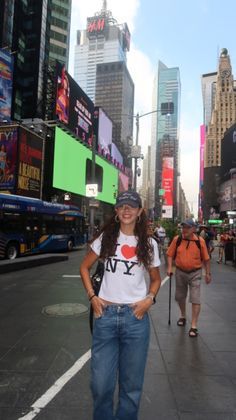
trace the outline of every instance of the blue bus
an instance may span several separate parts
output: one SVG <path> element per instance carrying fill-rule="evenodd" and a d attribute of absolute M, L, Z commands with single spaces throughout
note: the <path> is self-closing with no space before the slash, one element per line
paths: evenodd
<path fill-rule="evenodd" d="M 19 256 L 44 252 L 52 252 L 62 250 L 71 250 L 75 247 L 84 243 L 85 224 L 83 215 L 76 206 L 48 202 L 37 199 L 14 195 L 0 194 L 0 258 L 14 259 Z"/>

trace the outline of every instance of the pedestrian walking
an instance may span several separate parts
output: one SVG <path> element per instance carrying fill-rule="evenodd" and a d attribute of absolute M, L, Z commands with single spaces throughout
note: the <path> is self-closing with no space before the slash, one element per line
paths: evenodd
<path fill-rule="evenodd" d="M 91 244 L 91 249 L 85 257 L 80 268 L 82 280 L 95 314 L 92 342 L 91 373 L 91 387 L 94 405 L 93 420 L 137 420 L 142 389 L 149 342 L 150 330 L 148 311 L 153 304 L 161 284 L 159 269 L 160 261 L 156 242 L 148 234 L 146 215 L 142 207 L 141 198 L 136 192 L 126 191 L 117 196 L 114 213 L 108 223 L 103 227 L 100 234 Z M 99 257 L 104 261 L 104 275 L 98 297 L 93 292 L 89 270 Z M 113 405 L 113 398 L 117 377 L 119 382 L 119 391 L 118 404 L 115 411 Z M 149 272 L 150 282 L 148 287 L 145 280 L 145 272 Z"/>
<path fill-rule="evenodd" d="M 167 251 L 168 266 L 166 274 L 171 275 L 173 261 L 175 261 L 176 269 L 175 273 L 176 285 L 176 289 L 175 298 L 179 306 L 181 315 L 177 323 L 178 326 L 183 327 L 186 325 L 186 301 L 188 290 L 189 292 L 189 300 L 192 305 L 192 312 L 191 327 L 189 331 L 189 337 L 197 337 L 198 333 L 197 325 L 200 312 L 200 291 L 202 272 L 202 267 L 204 264 L 205 270 L 205 279 L 207 284 L 211 282 L 210 263 L 210 258 L 206 247 L 205 240 L 195 234 L 196 230 L 196 223 L 191 219 L 187 219 L 182 224 L 182 234 L 174 237 L 174 238 Z"/>

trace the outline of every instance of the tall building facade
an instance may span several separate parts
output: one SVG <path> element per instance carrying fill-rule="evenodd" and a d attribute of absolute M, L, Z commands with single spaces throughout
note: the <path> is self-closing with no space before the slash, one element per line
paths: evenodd
<path fill-rule="evenodd" d="M 202 87 L 203 109 L 203 124 L 207 127 L 209 124 L 211 120 L 212 112 L 214 108 L 216 91 L 217 72 L 212 73 L 204 74 L 203 73 L 201 81 Z"/>
<path fill-rule="evenodd" d="M 39 117 L 44 118 L 44 102 L 47 91 L 47 76 L 49 65 L 54 64 L 56 59 L 67 65 L 68 60 L 71 8 L 71 0 L 10 0 L 6 1 L 2 0 L 1 4 L 0 19 L 0 46 L 10 51 L 14 57 L 13 89 L 12 106 L 12 119 L 16 120 Z"/>
<path fill-rule="evenodd" d="M 77 44 L 75 48 L 74 73 L 74 77 L 76 81 L 86 93 L 93 101 L 95 100 L 96 80 L 97 64 L 115 62 L 126 62 L 126 53 L 129 49 L 130 43 L 130 34 L 127 24 L 118 24 L 116 20 L 112 17 L 112 13 L 107 10 L 107 2 L 103 0 L 103 7 L 101 12 L 95 14 L 94 16 L 87 19 L 87 26 L 86 30 L 81 30 L 77 31 Z"/>
<path fill-rule="evenodd" d="M 236 121 L 236 93 L 235 82 L 233 78 L 232 69 L 229 55 L 227 49 L 223 48 L 220 55 L 216 81 L 216 87 L 214 108 L 212 112 L 211 120 L 208 126 L 204 151 L 204 177 L 203 200 L 203 214 L 205 219 L 211 218 L 211 214 L 219 214 L 219 189 L 221 170 L 221 147 L 224 134 Z"/>
<path fill-rule="evenodd" d="M 162 188 L 162 180 L 163 158 L 166 157 L 172 157 L 174 162 L 174 184 L 172 193 L 173 199 L 173 217 L 176 217 L 178 212 L 177 210 L 179 162 L 179 130 L 180 108 L 180 101 L 181 89 L 180 74 L 179 67 L 169 68 L 159 60 L 157 75 L 154 82 L 153 97 L 153 110 L 157 110 L 157 112 L 153 114 L 152 129 L 151 152 L 152 160 L 151 164 L 152 180 L 152 196 L 153 200 L 155 217 L 162 217 L 162 212 L 163 200 L 159 193 Z M 164 103 L 174 103 L 174 110 L 173 114 L 162 115 L 161 110 Z"/>
<path fill-rule="evenodd" d="M 130 139 L 132 142 L 133 124 L 134 100 L 134 84 L 128 70 L 125 62 L 120 61 L 104 64 L 98 64 L 97 68 L 95 100 L 95 104 L 102 107 L 113 121 L 113 131 L 112 136 L 114 142 L 120 151 L 124 158 L 124 164 L 129 167 L 131 163 L 128 157 L 130 150 Z"/>
<path fill-rule="evenodd" d="M 0 48 L 4 48 L 8 50 L 11 50 L 12 40 L 13 24 L 14 8 L 15 0 L 1 0 L 0 15 Z"/>
<path fill-rule="evenodd" d="M 52 0 L 51 9 L 51 15 L 50 36 L 49 59 L 49 64 L 52 65 L 55 63 L 55 60 L 58 60 L 68 68 L 69 56 L 70 25 L 71 9 L 71 0 L 66 0 L 60 1 L 56 0 Z"/>

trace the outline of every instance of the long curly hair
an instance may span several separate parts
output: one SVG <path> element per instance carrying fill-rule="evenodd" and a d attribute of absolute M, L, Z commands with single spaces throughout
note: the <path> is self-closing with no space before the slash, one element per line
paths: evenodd
<path fill-rule="evenodd" d="M 150 266 L 152 261 L 153 255 L 153 247 L 150 238 L 148 234 L 147 217 L 145 211 L 142 211 L 140 216 L 135 225 L 134 234 L 136 236 L 137 240 L 136 254 L 139 263 L 144 265 L 147 270 Z M 103 234 L 102 238 L 100 258 L 104 259 L 115 255 L 120 228 L 120 223 L 115 220 L 116 215 L 115 211 L 108 223 L 106 223 L 96 235 L 93 240 L 97 238 L 102 234 Z"/>

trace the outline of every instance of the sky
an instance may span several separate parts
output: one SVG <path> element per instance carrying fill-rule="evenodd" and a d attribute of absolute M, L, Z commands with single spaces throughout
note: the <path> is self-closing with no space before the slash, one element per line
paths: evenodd
<path fill-rule="evenodd" d="M 152 94 L 153 80 L 157 70 L 159 59 L 169 67 L 179 67 L 180 71 L 181 85 L 180 143 L 180 162 L 181 182 L 191 209 L 197 214 L 198 187 L 199 181 L 199 162 L 200 126 L 203 121 L 203 111 L 201 85 L 201 74 L 217 71 L 219 53 L 222 48 L 227 48 L 230 54 L 232 68 L 236 79 L 236 47 L 235 26 L 236 0 L 228 0 L 226 4 L 219 0 L 170 0 L 166 1 L 154 0 L 107 0 L 108 8 L 119 23 L 127 22 L 131 33 L 131 48 L 127 55 L 127 62 L 128 68 L 135 85 L 135 112 L 141 114 L 152 110 Z M 102 0 L 72 0 L 72 11 L 69 71 L 73 77 L 74 48 L 76 41 L 76 29 L 86 29 L 86 18 L 101 10 L 103 2 Z M 139 143 L 144 155 L 151 140 L 151 115 L 140 119 Z"/>

